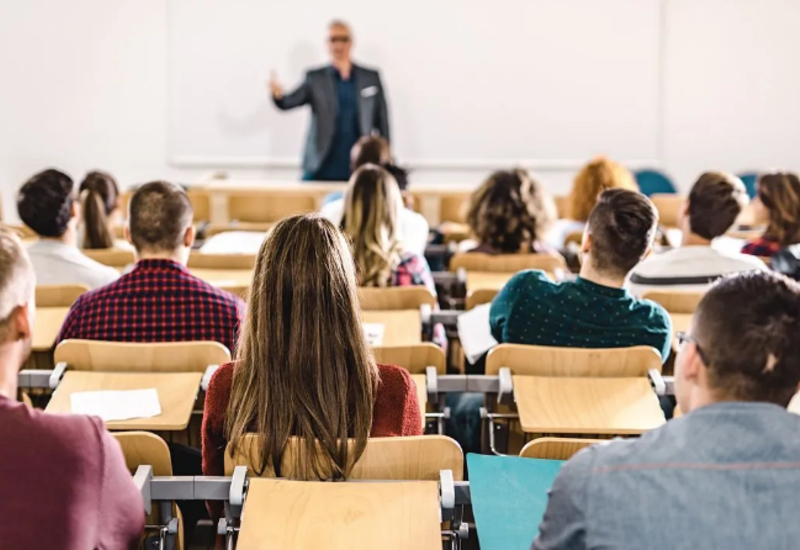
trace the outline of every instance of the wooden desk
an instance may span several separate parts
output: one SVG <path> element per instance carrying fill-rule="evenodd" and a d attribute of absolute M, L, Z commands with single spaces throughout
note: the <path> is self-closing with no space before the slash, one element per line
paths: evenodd
<path fill-rule="evenodd" d="M 625 435 L 640 434 L 665 423 L 665 418 L 655 394 L 646 378 L 588 378 L 513 376 L 515 399 L 523 431 L 529 433 L 560 434 L 584 434 Z"/>
<path fill-rule="evenodd" d="M 426 375 L 418 374 L 410 375 L 416 386 L 416 391 L 422 416 L 423 429 L 426 424 L 425 414 L 427 410 Z"/>
<path fill-rule="evenodd" d="M 48 413 L 66 414 L 71 412 L 71 394 L 76 392 L 110 390 L 130 390 L 154 388 L 157 390 L 162 411 L 161 415 L 150 418 L 108 422 L 105 426 L 110 430 L 181 431 L 188 426 L 199 390 L 203 373 L 114 373 L 67 371 L 45 410 Z"/>
<path fill-rule="evenodd" d="M 412 548 L 416 550 L 442 550 L 438 483 L 429 481 L 383 482 L 343 482 L 337 483 L 251 478 L 243 510 L 243 519 L 237 545 L 238 550 L 270 550 L 274 549 L 315 550 L 322 548 L 369 550 L 377 549 L 398 550 Z"/>
<path fill-rule="evenodd" d="M 422 328 L 420 311 L 414 310 L 394 310 L 390 311 L 380 310 L 367 310 L 362 312 L 362 322 L 369 323 L 381 324 L 385 327 L 382 346 L 397 346 L 418 344 L 422 342 Z"/>
<path fill-rule="evenodd" d="M 35 313 L 35 319 L 33 331 L 33 335 L 32 352 L 48 352 L 52 350 L 55 345 L 56 339 L 60 330 L 69 311 L 68 307 L 58 307 L 56 308 L 38 308 Z"/>
<path fill-rule="evenodd" d="M 193 275 L 209 283 L 222 289 L 246 287 L 250 286 L 254 273 L 250 270 L 203 269 L 199 268 L 190 270 Z"/>

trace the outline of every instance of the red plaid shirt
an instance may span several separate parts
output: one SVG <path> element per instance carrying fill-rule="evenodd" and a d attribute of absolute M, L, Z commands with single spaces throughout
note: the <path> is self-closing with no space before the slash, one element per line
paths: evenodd
<path fill-rule="evenodd" d="M 768 258 L 780 251 L 783 248 L 779 242 L 770 238 L 762 236 L 754 240 L 747 242 L 742 249 L 742 253 L 762 257 Z"/>
<path fill-rule="evenodd" d="M 110 284 L 80 296 L 70 309 L 58 338 L 58 342 L 68 339 L 82 339 L 125 342 L 150 342 L 215 341 L 224 345 L 233 353 L 245 305 L 240 299 L 193 276 L 184 266 L 169 260 L 140 260 L 131 272 Z"/>

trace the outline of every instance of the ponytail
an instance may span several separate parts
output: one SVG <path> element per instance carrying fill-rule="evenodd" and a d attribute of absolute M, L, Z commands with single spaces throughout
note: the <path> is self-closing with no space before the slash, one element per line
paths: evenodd
<path fill-rule="evenodd" d="M 83 205 L 84 236 L 83 249 L 105 249 L 114 247 L 114 240 L 109 227 L 109 222 L 104 201 L 99 192 L 92 188 L 84 190 L 81 194 L 81 201 Z"/>

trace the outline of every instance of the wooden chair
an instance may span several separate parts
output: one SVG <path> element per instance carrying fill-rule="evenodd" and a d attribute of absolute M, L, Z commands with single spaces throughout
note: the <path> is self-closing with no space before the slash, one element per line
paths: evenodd
<path fill-rule="evenodd" d="M 557 195 L 552 197 L 556 207 L 557 213 L 559 219 L 566 219 L 569 217 L 570 201 L 570 196 Z"/>
<path fill-rule="evenodd" d="M 655 194 L 650 197 L 659 214 L 659 222 L 662 227 L 671 228 L 679 227 L 679 218 L 681 209 L 686 199 L 682 196 L 674 194 Z"/>
<path fill-rule="evenodd" d="M 553 437 L 543 437 L 531 441 L 524 446 L 520 453 L 520 457 L 527 458 L 561 460 L 568 460 L 579 451 L 587 447 L 600 443 L 606 442 L 609 440 L 595 439 L 565 438 Z"/>
<path fill-rule="evenodd" d="M 437 373 L 441 375 L 446 374 L 446 356 L 442 348 L 432 343 L 428 342 L 415 345 L 401 346 L 380 346 L 372 348 L 376 363 L 400 366 L 409 371 L 412 375 L 425 374 L 427 367 L 431 366 L 436 367 Z"/>
<path fill-rule="evenodd" d="M 240 223 L 209 224 L 205 229 L 205 233 L 206 239 L 221 233 L 237 231 L 254 232 L 268 232 L 275 224 L 272 222 L 264 222 L 260 223 L 256 222 L 244 222 Z"/>
<path fill-rule="evenodd" d="M 564 244 L 565 248 L 569 245 L 573 244 L 579 247 L 581 246 L 583 238 L 583 231 L 575 231 L 566 235 Z"/>
<path fill-rule="evenodd" d="M 127 343 L 80 340 L 65 340 L 56 347 L 54 358 L 56 363 L 65 362 L 73 370 L 104 372 L 204 372 L 209 365 L 221 365 L 231 361 L 230 351 L 222 344 L 215 342 L 140 343 Z"/>
<path fill-rule="evenodd" d="M 652 291 L 645 294 L 643 297 L 658 303 L 670 313 L 681 314 L 693 314 L 696 310 L 705 292 L 656 291 Z"/>
<path fill-rule="evenodd" d="M 154 476 L 161 477 L 173 476 L 170 450 L 165 441 L 160 437 L 149 432 L 132 431 L 130 432 L 117 432 L 112 434 L 120 445 L 129 471 L 133 475 L 139 466 L 146 465 L 152 466 Z M 184 545 L 183 521 L 178 506 L 173 504 L 172 514 L 179 519 L 179 528 L 177 540 L 177 550 L 183 549 Z M 159 506 L 155 506 L 146 520 L 147 525 L 161 524 L 161 515 Z"/>
<path fill-rule="evenodd" d="M 88 286 L 84 285 L 37 285 L 36 288 L 35 298 L 36 306 L 40 308 L 65 307 L 71 307 L 80 295 L 90 290 Z"/>
<path fill-rule="evenodd" d="M 508 367 L 514 375 L 550 377 L 594 377 L 599 378 L 642 377 L 647 376 L 649 370 L 655 369 L 661 372 L 662 365 L 659 353 L 653 348 L 646 346 L 639 346 L 623 348 L 593 349 L 532 346 L 513 344 L 500 344 L 489 352 L 486 362 L 486 375 L 497 375 L 501 367 Z"/>
<path fill-rule="evenodd" d="M 383 337 L 381 341 L 372 345 L 407 345 L 418 344 L 422 342 L 423 323 L 425 312 L 431 311 L 436 299 L 425 286 L 412 286 L 408 287 L 374 288 L 359 288 L 362 322 L 366 324 L 375 324 L 383 326 Z"/>
<path fill-rule="evenodd" d="M 209 269 L 232 270 L 250 270 L 254 269 L 257 255 L 251 254 L 205 254 L 194 252 L 189 257 L 187 268 L 192 269 Z"/>
<path fill-rule="evenodd" d="M 84 250 L 83 253 L 88 257 L 102 264 L 116 268 L 121 269 L 135 263 L 135 256 L 133 251 L 111 248 L 113 249 L 106 249 Z"/>
<path fill-rule="evenodd" d="M 491 289 L 476 289 L 478 290 L 469 291 L 466 300 L 466 309 L 470 310 L 478 306 L 492 302 L 499 292 L 499 290 Z"/>
<path fill-rule="evenodd" d="M 383 311 L 416 310 L 426 304 L 432 306 L 436 303 L 436 299 L 425 286 L 405 286 L 384 288 L 370 287 L 361 287 L 359 291 L 361 308 L 367 311 L 379 310 Z"/>
<path fill-rule="evenodd" d="M 555 272 L 560 269 L 566 270 L 568 266 L 561 255 L 541 254 L 500 254 L 494 255 L 479 253 L 460 253 L 453 256 L 450 262 L 450 271 L 454 272 L 464 268 L 467 272 L 506 273 L 514 274 L 522 270 L 531 269 L 539 269 L 551 273 Z"/>
<path fill-rule="evenodd" d="M 228 192 L 228 220 L 233 221 L 251 223 L 274 223 L 285 217 L 295 214 L 313 212 L 318 210 L 318 193 L 314 190 L 305 191 L 299 188 L 295 190 L 288 190 L 236 191 Z"/>
<path fill-rule="evenodd" d="M 462 451 L 457 442 L 446 436 L 431 435 L 427 436 L 372 438 L 368 440 L 366 449 L 354 466 L 350 479 L 387 480 L 439 480 L 439 471 L 444 470 L 451 470 L 455 481 L 463 481 L 464 459 Z M 250 474 L 255 475 L 257 464 L 258 449 L 261 435 L 251 434 L 244 437 L 241 445 L 233 455 L 226 451 L 225 456 L 225 475 L 232 475 L 234 467 L 242 465 L 247 466 Z M 283 477 L 292 478 L 291 468 L 296 454 L 304 452 L 299 439 L 292 438 L 283 457 Z M 268 468 L 261 477 L 274 477 L 274 470 Z"/>

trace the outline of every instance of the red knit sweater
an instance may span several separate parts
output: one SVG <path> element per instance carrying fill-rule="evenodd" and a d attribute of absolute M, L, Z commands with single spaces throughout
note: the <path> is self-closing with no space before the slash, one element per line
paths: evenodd
<path fill-rule="evenodd" d="M 408 371 L 396 366 L 378 364 L 380 380 L 373 410 L 373 420 L 370 437 L 382 437 L 422 435 L 422 419 L 415 385 Z M 227 442 L 224 435 L 224 423 L 230 395 L 234 366 L 232 362 L 220 367 L 211 379 L 206 395 L 202 428 L 202 467 L 204 475 L 224 476 L 224 455 Z"/>

